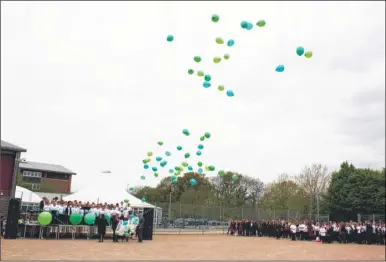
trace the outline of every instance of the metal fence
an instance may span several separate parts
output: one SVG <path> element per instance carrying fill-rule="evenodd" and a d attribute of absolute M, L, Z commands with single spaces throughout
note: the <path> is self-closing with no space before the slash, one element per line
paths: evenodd
<path fill-rule="evenodd" d="M 357 217 L 358 222 L 363 221 L 361 222 L 366 221 L 385 221 L 385 214 L 358 214 L 358 219 Z"/>

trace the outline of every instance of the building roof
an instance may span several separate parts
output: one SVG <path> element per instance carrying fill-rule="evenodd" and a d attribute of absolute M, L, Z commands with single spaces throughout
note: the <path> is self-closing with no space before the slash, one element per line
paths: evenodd
<path fill-rule="evenodd" d="M 20 169 L 24 169 L 40 171 L 52 172 L 66 174 L 77 175 L 74 172 L 62 166 L 58 165 L 49 164 L 26 161 L 24 162 L 20 162 L 19 167 Z"/>
<path fill-rule="evenodd" d="M 1 140 L 1 149 L 3 149 L 15 152 L 27 152 L 27 150 L 23 148 L 17 146 L 5 141 Z"/>

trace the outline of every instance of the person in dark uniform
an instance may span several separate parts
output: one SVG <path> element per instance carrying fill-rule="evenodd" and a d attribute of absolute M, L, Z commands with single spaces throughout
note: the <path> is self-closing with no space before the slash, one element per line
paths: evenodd
<path fill-rule="evenodd" d="M 252 223 L 248 220 L 247 219 L 244 223 L 244 230 L 243 235 L 245 236 L 249 236 L 250 234 L 250 223 Z"/>
<path fill-rule="evenodd" d="M 280 222 L 276 222 L 275 228 L 276 234 L 276 239 L 280 239 L 282 235 L 282 224 Z"/>
<path fill-rule="evenodd" d="M 366 243 L 369 245 L 371 245 L 373 241 L 373 228 L 371 223 L 369 222 L 367 222 L 365 226 L 366 226 L 366 231 L 365 235 Z"/>
<path fill-rule="evenodd" d="M 108 222 L 104 215 L 105 214 L 100 214 L 99 219 L 96 221 L 98 229 L 99 242 L 103 242 L 106 231 L 106 227 L 108 224 Z"/>
<path fill-rule="evenodd" d="M 253 236 L 257 236 L 258 232 L 257 234 L 258 230 L 258 223 L 255 221 L 253 221 L 252 224 L 252 234 Z"/>
<path fill-rule="evenodd" d="M 116 234 L 116 230 L 118 226 L 119 220 L 118 216 L 119 215 L 116 214 L 112 215 L 111 220 L 111 225 L 113 232 L 113 242 L 118 242 L 117 236 Z"/>
<path fill-rule="evenodd" d="M 143 242 L 143 232 L 145 220 L 143 216 L 144 215 L 139 215 L 140 219 L 139 217 L 138 228 L 138 242 L 141 243 Z"/>
<path fill-rule="evenodd" d="M 342 222 L 341 222 L 339 230 L 339 242 L 343 244 L 346 244 L 347 242 L 347 234 L 346 225 Z"/>

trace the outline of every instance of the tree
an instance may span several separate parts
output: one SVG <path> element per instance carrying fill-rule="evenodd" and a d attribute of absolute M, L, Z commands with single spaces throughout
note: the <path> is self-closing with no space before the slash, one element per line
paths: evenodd
<path fill-rule="evenodd" d="M 310 213 L 313 213 L 314 208 L 314 204 L 316 204 L 316 210 L 318 215 L 320 211 L 320 200 L 321 196 L 324 196 L 327 190 L 331 176 L 326 166 L 319 164 L 313 164 L 310 166 L 305 166 L 299 175 L 295 176 L 295 180 L 299 186 L 303 191 L 309 200 L 310 205 L 308 209 Z"/>
<path fill-rule="evenodd" d="M 243 186 L 247 189 L 247 194 L 246 198 L 247 202 L 248 203 L 252 204 L 252 206 L 257 208 L 259 199 L 261 196 L 263 192 L 264 188 L 264 184 L 261 180 L 257 178 L 253 178 L 248 176 L 244 176 L 241 181 Z"/>
<path fill-rule="evenodd" d="M 247 192 L 249 190 L 245 187 L 245 183 L 242 182 L 244 177 L 240 174 L 232 172 L 227 172 L 222 176 L 212 177 L 211 181 L 213 185 L 213 189 L 215 198 L 220 202 L 229 206 L 236 206 L 244 204 L 247 197 Z M 232 176 L 236 175 L 239 179 L 233 181 Z"/>

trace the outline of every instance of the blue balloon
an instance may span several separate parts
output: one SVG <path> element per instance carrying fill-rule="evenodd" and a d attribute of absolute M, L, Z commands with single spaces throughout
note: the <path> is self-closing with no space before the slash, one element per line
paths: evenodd
<path fill-rule="evenodd" d="M 193 171 L 193 167 L 192 166 L 188 166 L 188 169 L 189 171 Z"/>
<path fill-rule="evenodd" d="M 149 165 L 145 164 L 144 167 L 144 169 L 148 169 L 149 167 Z"/>
<path fill-rule="evenodd" d="M 205 88 L 209 88 L 211 86 L 210 82 L 206 81 L 203 83 L 203 87 Z"/>
<path fill-rule="evenodd" d="M 233 42 L 235 41 L 231 39 L 229 40 L 228 40 L 227 44 L 229 47 L 233 46 L 235 42 Z"/>
<path fill-rule="evenodd" d="M 174 169 L 169 169 L 169 173 L 173 174 L 174 173 Z"/>
<path fill-rule="evenodd" d="M 205 147 L 201 144 L 199 144 L 198 147 L 199 150 L 201 150 Z"/>
<path fill-rule="evenodd" d="M 199 174 L 202 174 L 203 173 L 203 169 L 201 168 L 199 168 L 198 171 Z"/>
<path fill-rule="evenodd" d="M 162 160 L 162 157 L 156 157 L 156 161 L 158 161 L 158 162 Z"/>
<path fill-rule="evenodd" d="M 201 151 L 197 151 L 196 154 L 198 156 L 199 156 L 203 153 Z"/>
<path fill-rule="evenodd" d="M 165 154 L 167 156 L 171 156 L 171 153 L 168 151 L 166 151 Z"/>
<path fill-rule="evenodd" d="M 128 225 L 128 221 L 123 221 L 122 224 L 124 226 Z"/>
<path fill-rule="evenodd" d="M 253 28 L 253 24 L 252 23 L 248 23 L 246 28 L 247 30 L 251 30 Z"/>
<path fill-rule="evenodd" d="M 135 216 L 134 215 L 130 215 L 130 218 L 131 220 L 134 219 Z"/>
<path fill-rule="evenodd" d="M 197 182 L 196 180 L 192 178 L 192 180 L 191 178 L 189 182 L 190 184 L 190 185 L 194 186 L 195 184 L 196 186 Z"/>
<path fill-rule="evenodd" d="M 158 170 L 157 167 L 152 167 L 152 170 L 155 172 Z"/>
<path fill-rule="evenodd" d="M 278 65 L 276 68 L 276 72 L 283 72 L 285 68 L 284 65 Z"/>
<path fill-rule="evenodd" d="M 229 97 L 233 97 L 234 96 L 234 92 L 232 90 L 228 90 L 226 93 L 227 96 Z"/>

